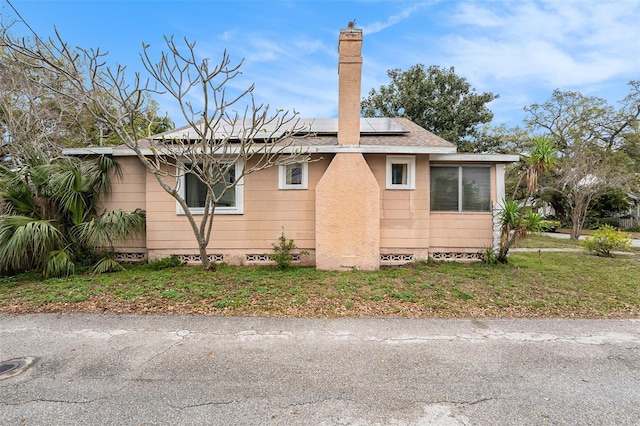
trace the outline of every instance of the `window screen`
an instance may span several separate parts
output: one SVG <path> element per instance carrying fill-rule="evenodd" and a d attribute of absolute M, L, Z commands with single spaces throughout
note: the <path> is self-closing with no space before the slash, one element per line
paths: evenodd
<path fill-rule="evenodd" d="M 490 168 L 481 166 L 434 166 L 429 169 L 431 173 L 430 184 L 430 205 L 432 211 L 458 211 L 467 212 L 490 211 L 491 205 L 491 191 Z"/>

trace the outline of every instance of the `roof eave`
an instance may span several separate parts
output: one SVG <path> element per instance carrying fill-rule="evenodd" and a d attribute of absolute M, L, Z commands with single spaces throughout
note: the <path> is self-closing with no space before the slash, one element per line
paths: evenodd
<path fill-rule="evenodd" d="M 113 155 L 113 148 L 115 148 L 111 146 L 104 147 L 90 147 L 70 148 L 66 148 L 61 151 L 65 155 L 75 156 L 88 155 Z"/>
<path fill-rule="evenodd" d="M 511 163 L 520 161 L 520 155 L 504 154 L 489 154 L 467 153 L 455 153 L 457 154 L 439 155 L 437 154 L 430 156 L 430 161 L 449 162 L 480 162 L 503 163 Z"/>
<path fill-rule="evenodd" d="M 275 147 L 275 150 L 283 154 L 294 154 L 298 153 L 319 154 L 350 153 L 374 154 L 378 153 L 385 154 L 437 154 L 448 155 L 455 154 L 457 148 L 453 147 L 406 146 L 363 145 L 346 146 L 334 145 L 325 146 L 303 145 L 294 145 L 281 148 Z M 62 150 L 64 155 L 99 155 L 103 154 L 115 156 L 137 156 L 136 152 L 129 147 L 118 147 L 82 148 L 74 148 Z M 142 148 L 140 151 L 142 155 L 151 156 L 159 151 L 148 148 Z M 254 148 L 257 151 L 261 149 L 261 145 Z"/>

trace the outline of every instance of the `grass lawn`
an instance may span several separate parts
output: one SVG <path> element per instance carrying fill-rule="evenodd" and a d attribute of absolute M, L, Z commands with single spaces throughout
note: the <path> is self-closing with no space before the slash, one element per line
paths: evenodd
<path fill-rule="evenodd" d="M 298 317 L 347 317 L 370 316 L 419 317 L 504 317 L 627 318 L 640 316 L 640 258 L 637 253 L 613 258 L 600 258 L 579 252 L 521 252 L 512 254 L 510 265 L 499 265 L 444 263 L 419 263 L 408 266 L 383 268 L 379 271 L 356 271 L 338 272 L 318 271 L 313 268 L 296 268 L 286 271 L 279 271 L 272 267 L 236 267 L 221 265 L 216 272 L 207 272 L 198 267 L 182 266 L 155 271 L 146 266 L 129 267 L 126 271 L 95 276 L 79 275 L 66 279 L 41 280 L 37 273 L 0 278 L 0 313 L 56 312 L 141 313 Z M 534 237 L 540 241 L 530 240 L 525 244 L 540 247 L 574 245 L 571 241 Z"/>

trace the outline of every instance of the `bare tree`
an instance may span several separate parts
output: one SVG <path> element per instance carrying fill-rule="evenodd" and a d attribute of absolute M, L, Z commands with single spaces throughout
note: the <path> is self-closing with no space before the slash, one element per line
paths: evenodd
<path fill-rule="evenodd" d="M 24 159 L 34 159 L 39 156 L 53 157 L 59 154 L 60 148 L 73 145 L 86 145 L 90 139 L 83 122 L 90 115 L 81 106 L 67 98 L 57 96 L 44 86 L 61 87 L 63 83 L 50 70 L 34 67 L 26 56 L 16 60 L 17 56 L 0 55 L 0 125 L 2 136 L 2 150 L 6 160 L 18 165 Z M 39 85 L 32 82 L 38 81 Z"/>
<path fill-rule="evenodd" d="M 572 229 L 571 238 L 578 238 L 584 224 L 591 202 L 596 196 L 600 195 L 610 188 L 628 188 L 633 180 L 631 175 L 624 168 L 607 158 L 606 151 L 596 147 L 580 146 L 574 146 L 570 153 L 566 155 L 561 159 L 558 167 L 555 171 L 556 175 L 555 189 L 564 195 L 566 199 L 566 207 L 572 221 Z"/>
<path fill-rule="evenodd" d="M 12 38 L 6 29 L 1 33 L 5 49 L 12 58 L 30 66 L 56 73 L 66 83 L 61 86 L 31 80 L 56 94 L 73 100 L 84 107 L 133 151 L 163 189 L 177 201 L 189 222 L 198 245 L 202 263 L 206 269 L 214 269 L 207 252 L 212 230 L 215 209 L 246 175 L 278 165 L 309 161 L 310 157 L 297 144 L 295 134 L 300 131 L 296 114 L 280 111 L 271 112 L 268 106 L 255 103 L 252 95 L 253 85 L 233 96 L 228 83 L 239 75 L 241 63 L 233 65 L 226 50 L 219 62 L 212 64 L 210 60 L 197 58 L 195 43 L 186 42 L 178 46 L 172 38 L 165 38 L 166 48 L 157 62 L 152 61 L 148 45 L 143 45 L 141 61 L 151 80 L 143 80 L 137 71 L 129 81 L 122 66 L 109 67 L 106 63 L 106 55 L 98 49 L 70 48 L 58 33 L 45 44 L 38 40 L 34 45 Z M 176 101 L 187 124 L 181 131 L 170 132 L 161 138 L 138 139 L 139 117 L 148 117 L 149 99 L 150 94 L 168 94 Z M 185 176 L 195 179 L 204 187 L 204 209 L 195 214 L 181 189 Z"/>

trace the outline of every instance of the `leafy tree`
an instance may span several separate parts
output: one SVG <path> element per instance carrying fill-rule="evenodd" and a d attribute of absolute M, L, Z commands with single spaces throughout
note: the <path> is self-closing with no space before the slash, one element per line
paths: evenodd
<path fill-rule="evenodd" d="M 41 270 L 44 277 L 67 276 L 75 272 L 75 264 L 96 256 L 99 260 L 94 267 L 94 272 L 102 272 L 120 267 L 112 257 L 113 245 L 143 231 L 145 222 L 143 212 L 128 213 L 121 211 L 113 211 L 98 215 L 97 205 L 100 195 L 108 193 L 110 185 L 110 174 L 118 172 L 117 164 L 107 157 L 100 157 L 91 161 L 82 161 L 76 158 L 59 157 L 50 162 L 44 152 L 33 158 L 31 162 L 12 167 L 0 166 L 0 200 L 2 204 L 0 219 L 0 274 L 8 274 L 31 269 Z"/>
<path fill-rule="evenodd" d="M 605 149 L 609 153 L 620 148 L 624 144 L 626 131 L 637 130 L 637 123 L 640 116 L 640 81 L 630 81 L 631 92 L 620 103 L 620 107 L 616 109 L 601 98 L 590 96 L 585 96 L 579 92 L 555 90 L 549 100 L 542 104 L 535 103 L 524 109 L 530 115 L 525 121 L 526 125 L 534 132 L 544 131 L 550 134 L 557 142 L 559 150 L 563 153 L 576 143 L 585 146 L 599 146 Z"/>
<path fill-rule="evenodd" d="M 172 120 L 167 116 L 159 117 L 159 107 L 158 103 L 149 97 L 147 108 L 143 111 L 135 111 L 131 117 L 126 117 L 125 125 L 134 129 L 138 139 L 142 139 L 171 130 L 175 126 Z M 102 123 L 97 122 L 92 125 L 93 133 L 99 132 L 99 144 L 107 146 L 114 145 L 121 145 L 122 141 L 116 133 L 114 133 Z"/>
<path fill-rule="evenodd" d="M 629 191 L 635 184 L 633 172 L 640 163 L 637 157 L 638 121 L 640 114 L 640 81 L 630 81 L 631 91 L 619 104 L 617 109 L 607 103 L 604 99 L 585 96 L 578 92 L 555 90 L 549 100 L 542 104 L 534 104 L 524 109 L 530 114 L 525 122 L 531 131 L 547 131 L 557 142 L 561 157 L 550 179 L 546 183 L 546 193 L 544 197 L 555 202 L 554 207 L 559 212 L 565 212 L 572 223 L 572 237 L 577 239 L 584 224 L 592 203 L 599 196 L 609 190 Z"/>
<path fill-rule="evenodd" d="M 589 207 L 590 212 L 587 214 L 599 218 L 604 218 L 613 216 L 629 210 L 633 204 L 633 203 L 628 194 L 620 188 L 609 188 L 603 193 L 593 199 Z"/>
<path fill-rule="evenodd" d="M 195 43 L 176 44 L 173 38 L 165 38 L 166 48 L 157 62 L 151 59 L 149 46 L 144 44 L 141 56 L 143 66 L 153 83 L 143 81 L 138 73 L 128 78 L 122 65 L 108 66 L 104 54 L 98 49 L 70 48 L 58 34 L 56 40 L 50 40 L 46 47 L 38 41 L 34 46 L 12 38 L 5 29 L 2 39 L 12 59 L 22 61 L 26 66 L 35 65 L 59 76 L 67 83 L 62 88 L 32 79 L 32 83 L 42 85 L 56 95 L 72 100 L 87 108 L 94 118 L 136 154 L 149 173 L 154 175 L 160 187 L 174 198 L 185 213 L 198 245 L 202 264 L 207 269 L 214 269 L 206 250 L 212 235 L 214 210 L 246 175 L 271 167 L 309 160 L 309 156 L 298 149 L 290 149 L 296 140 L 291 136 L 299 131 L 295 114 L 279 111 L 271 112 L 268 106 L 255 104 L 252 96 L 253 86 L 234 94 L 226 89 L 239 72 L 241 64 L 233 65 L 227 53 L 216 63 L 198 57 Z M 180 107 L 187 125 L 182 136 L 170 140 L 140 139 L 138 118 L 150 125 L 150 96 L 161 92 L 173 98 Z M 205 187 L 203 214 L 194 214 L 180 191 L 180 180 L 188 173 Z M 240 161 L 245 165 L 232 180 L 228 178 L 231 170 Z"/>
<path fill-rule="evenodd" d="M 482 153 L 491 153 L 512 154 L 521 152 L 527 145 L 530 140 L 530 133 L 526 130 L 518 126 L 510 128 L 503 124 L 496 126 L 485 124 L 479 128 L 478 133 L 470 147 L 473 152 Z"/>
<path fill-rule="evenodd" d="M 455 74 L 454 67 L 446 68 L 432 65 L 426 69 L 423 64 L 417 64 L 405 71 L 398 69 L 390 69 L 387 73 L 391 81 L 388 86 L 381 86 L 378 91 L 372 89 L 367 97 L 362 100 L 362 114 L 367 117 L 405 117 L 443 138 L 457 145 L 460 151 L 476 151 L 473 140 L 480 135 L 480 125 L 491 122 L 493 114 L 485 105 L 499 97 L 491 92 L 477 93 L 466 79 Z"/>
<path fill-rule="evenodd" d="M 540 230 L 543 216 L 535 212 L 527 203 L 533 203 L 534 196 L 538 190 L 539 181 L 540 177 L 551 170 L 556 163 L 558 158 L 554 140 L 549 135 L 540 135 L 531 138 L 531 147 L 529 153 L 525 158 L 526 169 L 522 173 L 514 190 L 514 198 L 504 201 L 499 217 L 499 222 L 501 231 L 500 244 L 497 260 L 503 263 L 507 262 L 510 249 L 517 239 L 532 231 Z M 518 201 L 515 196 L 523 180 L 525 183 L 526 195 L 523 202 Z"/>

